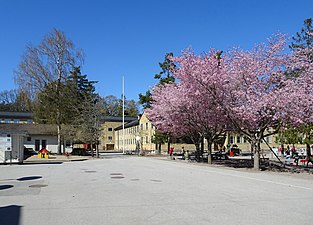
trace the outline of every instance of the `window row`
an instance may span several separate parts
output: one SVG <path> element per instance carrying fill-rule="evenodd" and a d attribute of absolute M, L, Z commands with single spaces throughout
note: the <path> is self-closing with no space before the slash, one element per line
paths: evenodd
<path fill-rule="evenodd" d="M 144 130 L 147 130 L 149 129 L 149 123 L 144 123 L 146 124 L 140 124 L 140 129 L 142 130 L 146 129 Z M 154 125 L 152 123 L 151 125 L 151 129 L 153 129 Z"/>
<path fill-rule="evenodd" d="M 138 126 L 136 126 L 134 127 L 127 128 L 123 131 L 125 131 L 125 134 L 133 134 L 138 132 L 139 130 Z M 121 131 L 122 133 L 122 130 Z"/>
<path fill-rule="evenodd" d="M 242 135 L 238 136 L 239 135 L 235 136 L 232 136 L 232 134 L 229 138 L 229 143 L 232 144 L 247 143 L 248 143 L 248 141 L 247 137 L 246 137 Z M 270 137 L 267 137 L 265 138 L 267 143 L 272 143 L 269 141 L 271 141 Z M 261 142 L 262 143 L 264 143 L 263 139 Z"/>
<path fill-rule="evenodd" d="M 152 136 L 150 139 L 149 136 L 145 136 L 147 137 L 141 137 L 141 141 L 140 139 L 141 144 L 151 144 L 152 142 Z M 125 139 L 125 145 L 136 145 L 136 140 L 135 138 L 133 139 Z M 121 145 L 123 144 L 123 140 L 119 140 L 119 144 Z"/>
<path fill-rule="evenodd" d="M 30 124 L 34 122 L 31 120 L 27 120 L 13 119 L 14 120 L 8 119 L 0 119 L 0 123 L 14 123 L 18 124 L 23 123 L 23 124 L 27 123 Z"/>

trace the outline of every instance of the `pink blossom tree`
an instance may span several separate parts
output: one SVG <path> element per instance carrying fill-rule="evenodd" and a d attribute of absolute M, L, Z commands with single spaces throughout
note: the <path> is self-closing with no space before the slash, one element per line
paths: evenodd
<path fill-rule="evenodd" d="M 201 136 L 200 132 L 196 130 L 196 125 L 189 120 L 190 116 L 188 114 L 184 104 L 185 102 L 184 95 L 179 84 L 171 83 L 170 84 L 156 85 L 153 90 L 153 101 L 150 109 L 146 109 L 145 111 L 148 115 L 149 120 L 155 125 L 158 131 L 169 134 L 170 136 L 177 137 L 182 137 L 186 136 L 190 137 L 193 142 L 196 146 L 196 150 L 200 149 Z"/>
<path fill-rule="evenodd" d="M 179 64 L 179 68 L 172 72 L 174 77 L 179 79 L 179 84 L 159 85 L 153 89 L 151 109 L 147 111 L 149 118 L 161 131 L 170 133 L 173 135 L 187 135 L 193 139 L 197 150 L 199 150 L 199 142 L 202 137 L 206 138 L 208 145 L 208 153 L 209 151 L 208 163 L 211 163 L 211 154 L 213 142 L 217 140 L 224 131 L 226 118 L 224 113 L 216 102 L 211 94 L 206 91 L 197 80 L 205 78 L 210 79 L 215 79 L 220 72 L 219 68 L 220 62 L 215 51 L 213 51 L 208 55 L 196 56 L 190 51 L 186 51 L 181 57 L 171 58 L 175 63 Z M 218 87 L 215 82 L 211 82 L 211 89 L 217 89 Z"/>
<path fill-rule="evenodd" d="M 289 53 L 285 52 L 286 40 L 285 36 L 279 34 L 268 40 L 268 44 L 262 43 L 250 51 L 235 49 L 229 51 L 221 58 L 221 53 L 212 49 L 208 54 L 196 55 L 190 50 L 186 51 L 179 57 L 171 58 L 178 66 L 173 73 L 174 77 L 178 79 L 178 84 L 173 84 L 155 87 L 152 96 L 153 100 L 152 107 L 148 114 L 153 123 L 160 129 L 168 132 L 184 134 L 188 130 L 196 131 L 207 139 L 209 144 L 209 151 L 211 151 L 211 145 L 226 127 L 230 125 L 237 131 L 245 135 L 250 143 L 254 154 L 254 168 L 259 170 L 260 148 L 260 143 L 266 137 L 277 133 L 280 127 L 289 124 L 296 126 L 308 122 L 312 122 L 312 112 L 313 108 L 312 99 L 312 63 L 303 50 Z M 288 74 L 299 71 L 294 77 Z"/>
<path fill-rule="evenodd" d="M 180 82 L 184 95 L 185 95 L 184 104 L 190 117 L 189 121 L 194 124 L 206 140 L 208 144 L 208 162 L 210 165 L 212 160 L 211 156 L 213 143 L 217 141 L 225 131 L 227 120 L 226 113 L 216 100 L 218 98 L 223 99 L 222 93 L 220 89 L 221 85 L 221 81 L 220 78 L 224 71 L 223 61 L 221 57 L 221 52 L 212 49 L 209 53 L 197 56 L 190 50 L 185 51 L 180 57 L 173 58 L 171 59 L 180 66 L 175 70 L 174 75 Z"/>
<path fill-rule="evenodd" d="M 280 127 L 286 124 L 298 125 L 312 119 L 312 93 L 307 92 L 307 87 L 312 80 L 312 73 L 308 71 L 306 67 L 310 67 L 307 62 L 301 62 L 291 54 L 285 54 L 286 38 L 282 35 L 278 35 L 268 40 L 267 44 L 259 44 L 251 51 L 244 51 L 236 49 L 229 52 L 225 58 L 228 63 L 226 64 L 225 85 L 227 92 L 227 105 L 223 104 L 228 116 L 237 130 L 246 135 L 251 144 L 254 154 L 254 168 L 259 170 L 260 148 L 260 143 L 265 137 L 277 133 Z M 300 73 L 297 77 L 288 78 L 287 73 L 296 68 L 307 71 Z"/>

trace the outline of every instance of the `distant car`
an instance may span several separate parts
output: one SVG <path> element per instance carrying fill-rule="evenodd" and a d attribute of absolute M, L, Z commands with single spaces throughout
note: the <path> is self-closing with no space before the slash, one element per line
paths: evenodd
<path fill-rule="evenodd" d="M 36 151 L 35 152 L 32 148 L 28 148 L 24 147 L 24 159 L 26 159 L 32 156 L 37 154 Z"/>
<path fill-rule="evenodd" d="M 90 151 L 85 150 L 87 149 L 81 148 L 74 148 L 71 154 L 72 155 L 86 156 L 90 156 L 91 155 Z"/>

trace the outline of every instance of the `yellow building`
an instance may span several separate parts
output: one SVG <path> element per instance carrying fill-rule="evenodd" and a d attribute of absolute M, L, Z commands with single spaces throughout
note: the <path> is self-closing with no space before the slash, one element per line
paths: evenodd
<path fill-rule="evenodd" d="M 149 151 L 153 151 L 155 150 L 155 146 L 152 142 L 154 133 L 155 133 L 155 129 L 152 125 L 148 119 L 145 114 L 143 114 L 138 117 L 136 121 L 132 121 L 124 124 L 124 135 L 123 132 L 123 127 L 121 124 L 119 127 L 115 128 L 115 150 L 123 150 L 123 145 L 125 150 L 126 151 L 133 151 L 138 150 Z"/>
<path fill-rule="evenodd" d="M 155 143 L 153 143 L 153 139 L 155 132 L 155 128 L 152 124 L 147 117 L 145 113 L 141 114 L 137 120 L 124 124 L 124 147 L 125 151 L 139 151 L 139 150 L 144 152 L 155 153 L 156 149 Z M 115 129 L 115 150 L 123 151 L 123 126 L 121 125 Z M 182 147 L 189 150 L 195 150 L 195 145 L 190 143 L 171 143 L 171 147 L 174 147 L 174 151 L 179 152 L 182 150 Z M 161 147 L 161 153 L 167 153 L 168 144 L 164 143 Z"/>
<path fill-rule="evenodd" d="M 152 124 L 148 119 L 145 113 L 140 117 L 139 124 L 139 132 L 141 147 L 142 150 L 154 151 L 155 149 L 155 145 L 156 144 L 152 143 L 153 137 L 155 133 L 155 128 Z"/>
<path fill-rule="evenodd" d="M 125 123 L 124 130 L 124 147 L 125 151 L 132 151 L 139 150 L 148 151 L 154 154 L 156 147 L 153 141 L 153 137 L 155 133 L 155 128 L 152 124 L 148 119 L 145 113 L 144 113 L 137 118 L 137 119 L 127 123 Z M 224 145 L 226 147 L 231 147 L 236 145 L 244 152 L 251 152 L 251 146 L 247 139 L 241 134 L 236 132 L 228 131 L 225 138 L 221 139 L 221 143 L 219 143 L 219 146 L 213 146 L 213 151 L 216 150 Z M 114 139 L 114 150 L 123 150 L 123 127 L 121 122 L 119 127 L 118 125 L 114 131 L 114 135 L 110 133 Z M 180 143 L 179 141 L 175 143 L 171 143 L 171 147 L 174 147 L 174 152 L 180 152 L 183 146 L 185 150 L 195 151 L 195 145 L 192 143 Z M 276 136 L 272 135 L 265 138 L 266 142 L 272 147 L 279 147 L 279 143 L 276 142 Z M 161 152 L 166 153 L 168 148 L 168 144 L 164 143 L 161 148 Z M 270 149 L 264 141 L 261 144 L 261 149 L 266 150 Z M 207 151 L 207 143 L 204 139 L 204 150 Z"/>
<path fill-rule="evenodd" d="M 115 134 L 114 129 L 122 125 L 123 121 L 123 119 L 121 116 L 115 117 L 117 116 L 105 116 L 101 118 L 101 124 L 102 122 L 101 129 L 101 133 L 100 140 L 99 149 L 104 150 L 110 150 L 119 149 L 115 147 Z M 128 123 L 132 121 L 136 121 L 138 119 L 135 117 L 125 117 L 124 119 L 125 123 Z"/>
<path fill-rule="evenodd" d="M 229 131 L 226 136 L 225 143 L 224 142 L 225 147 L 227 146 L 231 146 L 236 145 L 244 152 L 250 152 L 251 150 L 251 146 L 246 137 L 240 133 Z M 280 144 L 275 143 L 275 136 L 269 136 L 265 138 L 266 142 L 272 147 L 276 147 Z M 263 140 L 261 144 L 261 149 L 269 149 L 269 148 L 265 142 Z"/>

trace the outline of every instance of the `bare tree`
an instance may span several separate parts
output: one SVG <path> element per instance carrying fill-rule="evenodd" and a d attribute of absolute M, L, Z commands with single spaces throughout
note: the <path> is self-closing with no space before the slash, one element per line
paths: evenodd
<path fill-rule="evenodd" d="M 96 149 L 96 157 L 99 157 L 98 141 L 101 134 L 101 128 L 99 119 L 101 114 L 101 110 L 100 97 L 96 94 L 91 94 L 93 95 L 88 95 L 84 96 L 84 101 L 81 102 L 81 113 L 77 119 L 80 125 L 79 127 L 80 133 L 78 136 L 81 141 L 85 143 L 89 143 L 91 148 L 92 156 L 94 153 L 93 148 L 95 145 Z"/>
<path fill-rule="evenodd" d="M 13 90 L 5 90 L 0 92 L 0 110 L 3 111 L 10 111 L 23 112 L 27 112 L 31 111 L 31 105 L 29 100 L 25 94 L 25 93 L 22 92 L 15 89 L 11 89 Z"/>
<path fill-rule="evenodd" d="M 48 35 L 46 35 L 38 46 L 27 45 L 25 53 L 22 55 L 20 63 L 17 70 L 14 72 L 15 76 L 15 81 L 19 88 L 28 95 L 31 100 L 35 99 L 38 93 L 43 91 L 48 84 L 55 81 L 56 89 L 56 103 L 60 102 L 59 95 L 60 97 L 60 85 L 68 75 L 73 67 L 82 64 L 84 59 L 82 51 L 76 49 L 72 41 L 67 38 L 63 32 L 54 28 Z M 60 106 L 58 103 L 56 108 L 57 114 L 56 123 L 58 127 L 58 154 L 61 154 L 61 123 Z"/>

